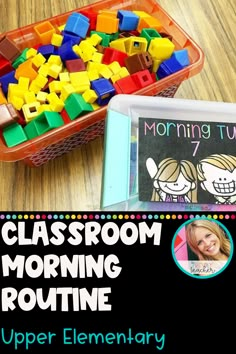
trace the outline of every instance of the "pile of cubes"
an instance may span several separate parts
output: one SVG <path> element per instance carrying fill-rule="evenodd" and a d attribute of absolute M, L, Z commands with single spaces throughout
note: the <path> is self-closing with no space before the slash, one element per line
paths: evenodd
<path fill-rule="evenodd" d="M 12 40 L 5 35 L 0 38 L 0 128 L 3 140 L 8 147 L 12 147 L 37 137 L 108 104 L 109 100 L 115 95 L 120 93 L 131 94 L 190 65 L 187 49 L 176 50 L 171 37 L 162 31 L 162 26 L 158 19 L 143 11 L 117 10 L 119 11 L 102 10 L 98 13 L 83 10 L 70 14 L 65 24 L 59 27 L 54 27 L 50 21 L 44 21 L 34 26 L 35 34 L 38 38 L 39 45 L 20 51 Z"/>

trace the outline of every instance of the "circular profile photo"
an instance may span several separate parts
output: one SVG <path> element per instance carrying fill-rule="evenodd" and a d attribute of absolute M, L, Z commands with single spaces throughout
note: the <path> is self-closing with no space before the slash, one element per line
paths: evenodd
<path fill-rule="evenodd" d="M 207 278 L 215 276 L 219 274 L 227 267 L 231 260 L 233 252 L 233 243 L 231 235 L 225 226 L 218 221 L 206 218 L 195 218 L 184 223 L 175 233 L 172 243 L 172 255 L 178 267 L 186 274 L 195 278 Z"/>

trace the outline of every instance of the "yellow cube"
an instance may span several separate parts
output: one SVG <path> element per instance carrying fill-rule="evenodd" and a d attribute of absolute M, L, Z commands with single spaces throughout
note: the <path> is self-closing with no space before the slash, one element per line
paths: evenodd
<path fill-rule="evenodd" d="M 66 83 L 70 82 L 70 79 L 69 72 L 65 71 L 63 73 L 62 71 L 59 75 L 59 80 L 63 82 L 68 82 Z"/>
<path fill-rule="evenodd" d="M 48 104 L 41 104 L 38 108 L 38 112 L 39 114 L 46 111 L 52 111 L 52 109 L 50 105 Z"/>
<path fill-rule="evenodd" d="M 51 92 L 53 93 L 49 93 L 47 97 L 47 101 L 49 102 L 50 106 L 51 110 L 57 112 L 61 112 L 64 107 L 64 102 L 59 98 L 55 92 Z"/>
<path fill-rule="evenodd" d="M 98 70 L 91 70 L 87 71 L 90 82 L 91 81 L 98 79 L 99 79 L 99 75 Z"/>
<path fill-rule="evenodd" d="M 111 70 L 113 74 L 115 74 L 119 73 L 120 69 L 121 71 L 121 67 L 119 63 L 120 62 L 115 61 L 111 63 L 108 65 L 108 66 L 110 70 Z"/>
<path fill-rule="evenodd" d="M 112 75 L 110 79 L 111 79 L 112 83 L 114 83 L 122 77 L 118 74 L 113 74 L 115 75 Z"/>
<path fill-rule="evenodd" d="M 101 43 L 102 39 L 103 38 L 96 33 L 92 34 L 87 40 L 94 46 L 96 46 Z"/>
<path fill-rule="evenodd" d="M 62 99 L 58 99 L 57 101 L 52 101 L 54 102 L 50 103 L 50 108 L 51 106 L 52 111 L 56 112 L 60 112 L 62 111 L 64 107 L 64 103 Z"/>
<path fill-rule="evenodd" d="M 90 85 L 84 84 L 76 84 L 78 85 L 73 85 L 74 88 L 76 93 L 82 94 L 83 93 L 87 90 L 90 89 Z"/>
<path fill-rule="evenodd" d="M 76 55 L 77 54 L 80 58 L 81 49 L 80 49 L 78 44 L 75 44 L 72 48 Z"/>
<path fill-rule="evenodd" d="M 47 63 L 51 64 L 55 64 L 59 66 L 62 65 L 62 61 L 60 56 L 58 55 L 51 54 L 49 58 L 48 59 Z"/>
<path fill-rule="evenodd" d="M 90 41 L 86 40 L 82 40 L 79 44 L 78 46 L 80 49 L 81 50 L 84 52 L 85 51 L 91 51 L 93 53 L 97 51 L 97 49 L 92 45 Z"/>
<path fill-rule="evenodd" d="M 118 38 L 118 39 L 111 41 L 109 44 L 110 47 L 123 52 L 126 53 L 126 49 L 125 42 L 126 42 L 128 38 Z"/>
<path fill-rule="evenodd" d="M 24 98 L 25 103 L 31 103 L 36 101 L 36 97 L 34 92 L 30 91 L 27 91 L 26 93 L 25 91 Z"/>
<path fill-rule="evenodd" d="M 101 63 L 103 58 L 103 54 L 98 52 L 94 52 L 96 53 L 93 53 L 91 60 L 94 62 Z"/>
<path fill-rule="evenodd" d="M 57 47 L 60 47 L 62 43 L 63 39 L 63 36 L 61 34 L 53 33 L 51 40 L 51 44 Z"/>
<path fill-rule="evenodd" d="M 30 82 L 30 79 L 27 77 L 19 77 L 18 82 L 19 87 L 20 87 L 24 90 L 28 90 Z"/>
<path fill-rule="evenodd" d="M 63 85 L 61 92 L 60 98 L 64 101 L 65 101 L 67 97 L 71 94 L 75 92 L 75 89 L 72 84 L 68 83 L 69 84 Z"/>
<path fill-rule="evenodd" d="M 95 91 L 91 89 L 89 89 L 85 91 L 82 95 L 82 96 L 87 103 L 94 103 L 98 97 Z"/>
<path fill-rule="evenodd" d="M 146 38 L 142 37 L 132 36 L 127 38 L 126 37 L 125 45 L 126 49 L 126 53 L 130 56 L 131 55 L 142 53 L 146 51 L 147 49 L 148 42 Z"/>
<path fill-rule="evenodd" d="M 38 68 L 46 62 L 46 58 L 40 53 L 36 54 L 32 59 L 32 62 L 34 65 L 35 66 Z"/>
<path fill-rule="evenodd" d="M 89 79 L 88 72 L 86 71 L 82 71 L 80 72 L 70 73 L 70 79 L 73 86 L 76 85 L 90 85 L 90 81 Z"/>
<path fill-rule="evenodd" d="M 36 101 L 28 104 L 24 104 L 22 107 L 22 111 L 24 115 L 26 122 L 30 122 L 33 119 L 37 117 L 39 113 L 38 114 L 38 109 L 40 105 L 40 103 Z"/>
<path fill-rule="evenodd" d="M 156 73 L 159 67 L 162 62 L 162 60 L 158 59 L 153 59 L 152 72 L 155 72 Z"/>
<path fill-rule="evenodd" d="M 118 74 L 120 74 L 118 75 L 122 78 L 129 76 L 130 74 L 127 68 L 126 67 L 122 67 Z"/>
<path fill-rule="evenodd" d="M 93 103 L 91 103 L 91 105 L 94 111 L 99 109 L 100 107 L 100 105 L 95 102 Z"/>
<path fill-rule="evenodd" d="M 91 50 L 88 50 L 80 51 L 80 54 L 81 60 L 82 58 L 85 63 L 91 60 L 93 60 L 94 51 L 90 49 Z"/>
<path fill-rule="evenodd" d="M 48 75 L 50 65 L 47 63 L 43 64 L 38 70 L 38 74 L 43 75 L 45 77 L 49 76 Z"/>
<path fill-rule="evenodd" d="M 11 101 L 14 96 L 21 97 L 23 99 L 24 99 L 24 95 L 26 91 L 26 90 L 21 88 L 18 84 L 10 83 L 8 86 L 8 95 L 7 99 L 10 103 Z"/>
<path fill-rule="evenodd" d="M 43 91 L 40 91 L 37 93 L 36 100 L 40 102 L 41 104 L 46 102 L 47 100 L 48 93 Z"/>
<path fill-rule="evenodd" d="M 29 87 L 29 91 L 34 92 L 36 94 L 41 90 L 41 86 L 40 88 L 35 81 L 36 80 L 33 80 L 30 85 Z"/>
<path fill-rule="evenodd" d="M 53 64 L 49 66 L 48 75 L 54 78 L 55 79 L 57 79 L 59 75 L 62 71 L 62 65 Z"/>
<path fill-rule="evenodd" d="M 58 27 L 59 32 L 62 32 L 64 29 L 66 25 L 67 24 L 64 24 Z"/>
<path fill-rule="evenodd" d="M 151 40 L 149 44 L 148 51 L 152 58 L 155 59 L 163 61 L 164 60 L 169 59 L 174 51 L 175 47 L 175 45 L 167 38 L 161 38 L 157 37 L 152 39 Z"/>
<path fill-rule="evenodd" d="M 47 84 L 48 80 L 49 79 L 44 76 L 40 74 L 38 74 L 34 81 L 35 81 L 36 85 L 37 85 L 41 88 L 42 88 Z"/>
<path fill-rule="evenodd" d="M 111 70 L 110 70 L 108 66 L 104 65 L 99 71 L 99 75 L 102 77 L 106 78 L 107 79 L 111 78 L 111 77 L 113 74 Z"/>
<path fill-rule="evenodd" d="M 134 10 L 133 13 L 137 15 L 138 16 L 140 17 L 138 18 L 142 18 L 151 17 L 151 15 L 144 11 L 140 10 Z"/>
<path fill-rule="evenodd" d="M 37 50 L 35 48 L 31 48 L 27 50 L 26 55 L 26 59 L 32 58 L 37 55 Z"/>
<path fill-rule="evenodd" d="M 57 80 L 54 80 L 50 82 L 48 86 L 49 87 L 49 91 L 50 93 L 52 92 L 59 93 L 57 94 L 61 93 L 62 87 L 62 82 Z"/>
<path fill-rule="evenodd" d="M 103 64 L 102 63 L 92 62 L 94 61 L 89 61 L 87 64 L 87 68 L 86 66 L 87 71 L 93 70 L 97 70 L 98 71 L 102 68 Z"/>
<path fill-rule="evenodd" d="M 16 110 L 21 110 L 23 105 L 24 105 L 24 100 L 20 97 L 14 96 L 11 101 L 12 104 Z"/>

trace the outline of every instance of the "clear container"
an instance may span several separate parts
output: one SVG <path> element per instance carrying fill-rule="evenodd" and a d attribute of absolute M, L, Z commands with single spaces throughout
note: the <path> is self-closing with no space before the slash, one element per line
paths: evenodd
<path fill-rule="evenodd" d="M 108 211 L 204 211 L 236 211 L 236 164 L 235 131 L 236 104 L 232 103 L 161 97 L 147 97 L 121 94 L 113 97 L 109 103 L 105 123 L 104 150 L 101 197 L 101 210 Z M 181 181 L 170 177 L 178 178 L 176 172 L 180 170 L 173 161 L 184 163 L 185 176 Z M 147 161 L 150 157 L 155 163 L 157 167 L 147 168 Z M 171 168 L 167 167 L 166 160 L 172 160 Z M 161 198 L 154 198 L 153 191 Z M 158 179 L 158 168 L 162 176 Z M 177 196 L 183 196 L 179 200 Z M 181 194 L 182 189 L 186 192 Z"/>

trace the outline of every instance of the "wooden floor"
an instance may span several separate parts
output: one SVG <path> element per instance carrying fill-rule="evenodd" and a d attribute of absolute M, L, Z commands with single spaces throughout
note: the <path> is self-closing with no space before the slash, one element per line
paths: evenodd
<path fill-rule="evenodd" d="M 0 200 L 0 210 L 5 211 L 86 211 L 99 210 L 100 200 L 103 148 L 103 138 L 97 138 L 96 140 L 81 147 L 38 168 L 29 168 L 21 162 L 12 163 L 0 162 L 0 179 L 1 183 Z M 159 0 L 158 2 L 172 17 L 199 45 L 205 53 L 205 64 L 203 70 L 197 75 L 182 83 L 175 97 L 182 98 L 231 102 L 236 102 L 236 33 L 235 29 L 236 19 L 236 0 Z M 10 0 L 6 1 L 0 0 L 0 11 L 1 15 L 0 32 L 11 30 L 82 6 L 93 1 L 71 0 Z"/>

